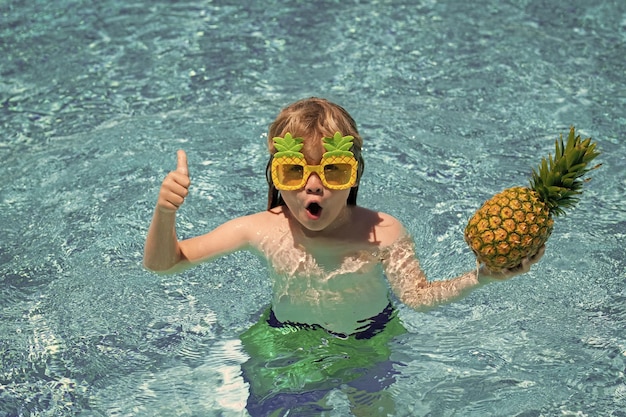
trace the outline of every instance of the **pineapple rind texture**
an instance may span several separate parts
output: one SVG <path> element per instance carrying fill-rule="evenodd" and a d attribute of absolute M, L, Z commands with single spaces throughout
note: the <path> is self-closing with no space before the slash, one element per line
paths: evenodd
<path fill-rule="evenodd" d="M 540 166 L 533 170 L 529 187 L 516 187 L 510 188 L 496 195 L 486 202 L 471 218 L 465 230 L 465 239 L 474 252 L 479 262 L 484 263 L 490 270 L 497 272 L 518 266 L 525 257 L 534 255 L 547 240 L 553 229 L 553 216 L 559 216 L 565 213 L 564 209 L 572 207 L 577 203 L 584 183 L 590 180 L 581 178 L 588 172 L 598 168 L 601 164 L 588 168 L 588 164 L 600 154 L 595 148 L 596 144 L 589 138 L 582 140 L 572 126 L 565 144 L 562 135 L 555 143 L 555 154 L 542 159 Z"/>
<path fill-rule="evenodd" d="M 518 266 L 525 257 L 534 255 L 548 239 L 552 231 L 554 222 L 547 205 L 541 201 L 539 194 L 535 191 L 526 187 L 512 187 L 497 194 L 487 201 L 482 206 L 469 221 L 465 231 L 465 240 L 474 252 L 479 262 L 483 263 L 492 271 L 497 272 Z"/>

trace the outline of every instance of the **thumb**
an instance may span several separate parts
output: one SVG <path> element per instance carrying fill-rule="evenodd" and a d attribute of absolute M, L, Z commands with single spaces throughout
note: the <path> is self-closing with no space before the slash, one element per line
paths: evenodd
<path fill-rule="evenodd" d="M 187 159 L 187 156 L 184 150 L 178 150 L 177 153 L 177 166 L 176 171 L 180 173 L 188 176 L 189 175 Z"/>

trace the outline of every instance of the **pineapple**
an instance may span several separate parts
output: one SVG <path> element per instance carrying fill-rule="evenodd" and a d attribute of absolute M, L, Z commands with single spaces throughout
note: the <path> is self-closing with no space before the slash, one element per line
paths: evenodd
<path fill-rule="evenodd" d="M 348 135 L 344 136 L 339 132 L 335 132 L 334 137 L 326 137 L 322 138 L 323 146 L 327 152 L 324 155 L 324 157 L 329 157 L 333 156 L 340 157 L 345 157 L 347 158 L 355 156 L 350 150 L 353 145 L 352 141 L 355 137 Z"/>
<path fill-rule="evenodd" d="M 358 164 L 351 149 L 353 145 L 352 141 L 354 137 L 350 135 L 344 136 L 339 132 L 335 132 L 334 137 L 323 137 L 323 146 L 326 151 L 323 155 L 326 164 L 346 165 L 352 168 L 357 168 Z M 336 172 L 335 175 L 342 178 L 335 178 L 338 182 L 343 183 L 355 184 L 357 180 L 357 169 L 350 169 Z M 350 177 L 343 177 L 347 174 Z"/>
<path fill-rule="evenodd" d="M 290 161 L 294 163 L 298 163 L 302 159 L 304 159 L 304 155 L 300 151 L 304 145 L 303 144 L 303 139 L 299 137 L 293 138 L 291 133 L 286 133 L 284 137 L 277 137 L 273 138 L 274 145 L 276 149 L 276 154 L 275 152 L 274 157 L 285 157 L 292 158 Z"/>
<path fill-rule="evenodd" d="M 275 187 L 288 190 L 297 189 L 301 186 L 301 174 L 294 172 L 284 171 L 285 164 L 290 165 L 305 165 L 306 163 L 303 153 L 300 152 L 303 146 L 303 139 L 299 137 L 293 138 L 290 133 L 286 133 L 284 137 L 274 137 L 273 140 L 276 151 L 273 156 L 271 164 L 271 170 L 272 180 Z M 297 174 L 292 176 L 288 174 Z"/>
<path fill-rule="evenodd" d="M 533 169 L 530 187 L 513 187 L 500 192 L 484 203 L 468 222 L 464 234 L 465 240 L 476 255 L 478 262 L 483 262 L 493 273 L 518 266 L 525 257 L 534 255 L 545 243 L 551 234 L 554 222 L 553 216 L 565 214 L 564 208 L 573 207 L 577 202 L 584 182 L 589 181 L 581 179 L 583 175 L 599 166 L 587 168 L 588 163 L 600 154 L 595 149 L 596 143 L 592 143 L 590 137 L 582 141 L 580 136 L 575 136 L 575 131 L 572 126 L 565 147 L 562 135 L 556 140 L 554 157 L 543 158 L 538 170 Z"/>

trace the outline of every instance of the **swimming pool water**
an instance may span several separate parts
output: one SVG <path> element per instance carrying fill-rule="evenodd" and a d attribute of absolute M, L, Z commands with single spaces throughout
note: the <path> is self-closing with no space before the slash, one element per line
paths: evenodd
<path fill-rule="evenodd" d="M 409 332 L 394 340 L 392 358 L 399 362 L 397 380 L 390 388 L 398 416 L 626 416 L 626 262 L 624 258 L 626 121 L 626 3 L 617 0 L 591 3 L 581 0 L 564 3 L 540 0 L 467 2 L 458 0 L 269 2 L 64 0 L 56 2 L 7 0 L 0 3 L 0 145 L 2 186 L 0 204 L 0 416 L 179 416 L 246 415 L 247 386 L 241 376 L 241 364 L 247 360 L 238 337 L 269 303 L 270 289 L 263 263 L 248 253 L 237 253 L 178 275 L 158 277 L 141 267 L 143 243 L 162 177 L 175 166 L 175 150 L 183 147 L 189 155 L 192 194 L 179 214 L 178 229 L 182 238 L 200 234 L 230 218 L 266 208 L 264 132 L 282 106 L 310 95 L 324 96 L 344 106 L 356 118 L 365 141 L 366 168 L 359 203 L 400 217 L 414 237 L 423 267 L 431 279 L 450 278 L 474 267 L 472 254 L 461 238 L 466 221 L 487 197 L 510 185 L 525 185 L 531 169 L 571 125 L 600 142 L 602 168 L 594 172 L 578 207 L 557 221 L 544 258 L 529 274 L 479 289 L 464 300 L 424 314 L 400 307 L 401 317 Z M 330 415 L 349 415 L 342 392 L 335 390 Z"/>

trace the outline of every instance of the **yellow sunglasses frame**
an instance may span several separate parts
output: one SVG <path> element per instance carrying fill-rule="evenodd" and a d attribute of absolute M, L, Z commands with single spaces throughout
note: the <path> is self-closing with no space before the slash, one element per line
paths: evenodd
<path fill-rule="evenodd" d="M 323 157 L 319 165 L 308 165 L 303 158 L 296 158 L 289 156 L 281 156 L 272 160 L 271 169 L 272 181 L 276 189 L 288 191 L 297 190 L 303 188 L 312 173 L 317 173 L 322 183 L 326 188 L 334 190 L 341 190 L 353 187 L 356 183 L 357 175 L 358 161 L 352 156 L 335 156 Z M 347 164 L 351 166 L 351 173 L 349 181 L 345 184 L 337 185 L 328 183 L 324 173 L 324 167 L 332 164 Z M 303 166 L 303 176 L 301 182 L 296 185 L 284 185 L 278 181 L 279 176 L 278 173 L 279 167 L 286 164 Z"/>

